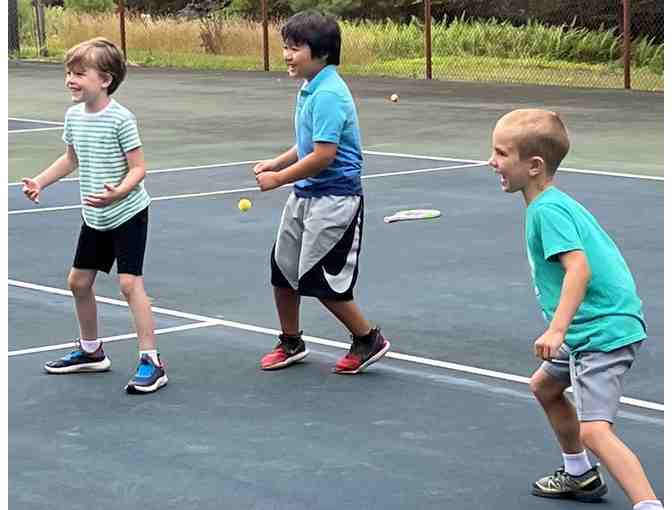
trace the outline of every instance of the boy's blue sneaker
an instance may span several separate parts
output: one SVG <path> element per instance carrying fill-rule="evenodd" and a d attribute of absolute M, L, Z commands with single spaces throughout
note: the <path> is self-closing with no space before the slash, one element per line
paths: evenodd
<path fill-rule="evenodd" d="M 126 392 L 135 394 L 152 393 L 168 383 L 168 379 L 163 366 L 154 363 L 150 356 L 144 354 L 140 360 L 136 372 L 133 377 L 126 386 Z"/>
<path fill-rule="evenodd" d="M 71 352 L 60 359 L 46 363 L 43 368 L 49 373 L 54 374 L 65 374 L 83 372 L 98 372 L 107 371 L 111 365 L 111 361 L 105 354 L 101 345 L 94 353 L 89 353 L 84 351 L 79 344 L 77 350 Z"/>

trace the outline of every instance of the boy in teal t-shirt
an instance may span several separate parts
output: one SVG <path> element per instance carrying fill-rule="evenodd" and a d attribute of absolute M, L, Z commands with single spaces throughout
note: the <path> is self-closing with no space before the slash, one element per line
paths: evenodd
<path fill-rule="evenodd" d="M 509 193 L 522 192 L 527 207 L 525 231 L 527 251 L 537 298 L 548 325 L 547 330 L 534 342 L 535 354 L 544 361 L 531 378 L 532 391 L 544 410 L 560 444 L 563 454 L 563 467 L 533 483 L 532 493 L 537 496 L 556 498 L 572 498 L 588 501 L 598 500 L 608 491 L 597 465 L 592 466 L 583 446 L 591 450 L 623 488 L 636 510 L 650 510 L 664 508 L 657 499 L 638 459 L 615 434 L 612 427 L 622 392 L 622 378 L 632 364 L 638 350 L 646 337 L 646 328 L 634 280 L 618 248 L 592 215 L 580 204 L 554 186 L 554 174 L 569 149 L 569 138 L 559 115 L 548 111 L 529 109 L 510 112 L 498 121 L 493 133 L 493 152 L 489 162 L 499 176 L 502 189 Z M 564 390 L 573 387 L 576 408 L 565 397 Z"/>

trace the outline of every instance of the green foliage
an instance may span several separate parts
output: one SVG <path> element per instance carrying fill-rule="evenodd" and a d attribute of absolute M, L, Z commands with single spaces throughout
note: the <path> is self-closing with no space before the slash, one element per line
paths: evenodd
<path fill-rule="evenodd" d="M 98 13 L 111 12 L 115 10 L 116 6 L 115 0 L 64 0 L 64 8 L 70 10 L 82 13 Z"/>

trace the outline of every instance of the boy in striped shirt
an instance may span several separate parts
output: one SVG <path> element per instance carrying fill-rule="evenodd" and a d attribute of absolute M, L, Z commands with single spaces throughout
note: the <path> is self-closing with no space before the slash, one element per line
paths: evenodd
<path fill-rule="evenodd" d="M 150 198 L 143 185 L 146 171 L 142 147 L 134 115 L 111 97 L 125 77 L 126 67 L 123 56 L 114 44 L 103 38 L 95 38 L 71 48 L 65 56 L 66 78 L 65 83 L 75 104 L 66 113 L 63 139 L 66 144 L 65 153 L 36 177 L 22 179 L 24 195 L 36 203 L 42 190 L 78 168 L 83 220 L 73 265 L 68 277 L 68 285 L 73 294 L 80 332 L 77 349 L 60 359 L 47 363 L 44 368 L 49 373 L 58 374 L 106 371 L 111 364 L 98 337 L 97 310 L 93 287 L 98 270 L 109 273 L 116 259 L 120 288 L 132 313 L 139 341 L 140 359 L 136 372 L 126 386 L 128 393 L 150 393 L 167 384 L 167 377 L 157 351 L 151 306 L 144 288 L 142 269 L 146 243 Z"/>

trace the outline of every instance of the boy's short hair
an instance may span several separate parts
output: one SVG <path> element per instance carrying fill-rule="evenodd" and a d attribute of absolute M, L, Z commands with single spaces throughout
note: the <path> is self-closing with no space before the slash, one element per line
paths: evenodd
<path fill-rule="evenodd" d="M 535 156 L 541 157 L 545 162 L 548 175 L 552 177 L 569 150 L 570 144 L 568 133 L 562 120 L 557 113 L 540 109 L 518 109 L 507 114 L 499 120 L 511 130 L 513 139 L 517 147 L 520 159 L 528 159 Z"/>
<path fill-rule="evenodd" d="M 340 65 L 341 35 L 340 28 L 335 18 L 321 13 L 315 10 L 300 11 L 291 17 L 280 30 L 284 43 L 290 42 L 301 45 L 306 44 L 310 47 L 312 58 L 327 57 L 326 65 Z"/>
<path fill-rule="evenodd" d="M 112 80 L 107 90 L 108 95 L 113 94 L 124 79 L 126 74 L 126 65 L 125 60 L 122 54 L 115 44 L 104 38 L 98 37 L 83 42 L 71 48 L 65 55 L 65 66 L 67 70 L 80 69 L 94 69 L 101 73 L 105 73 L 110 75 Z"/>

